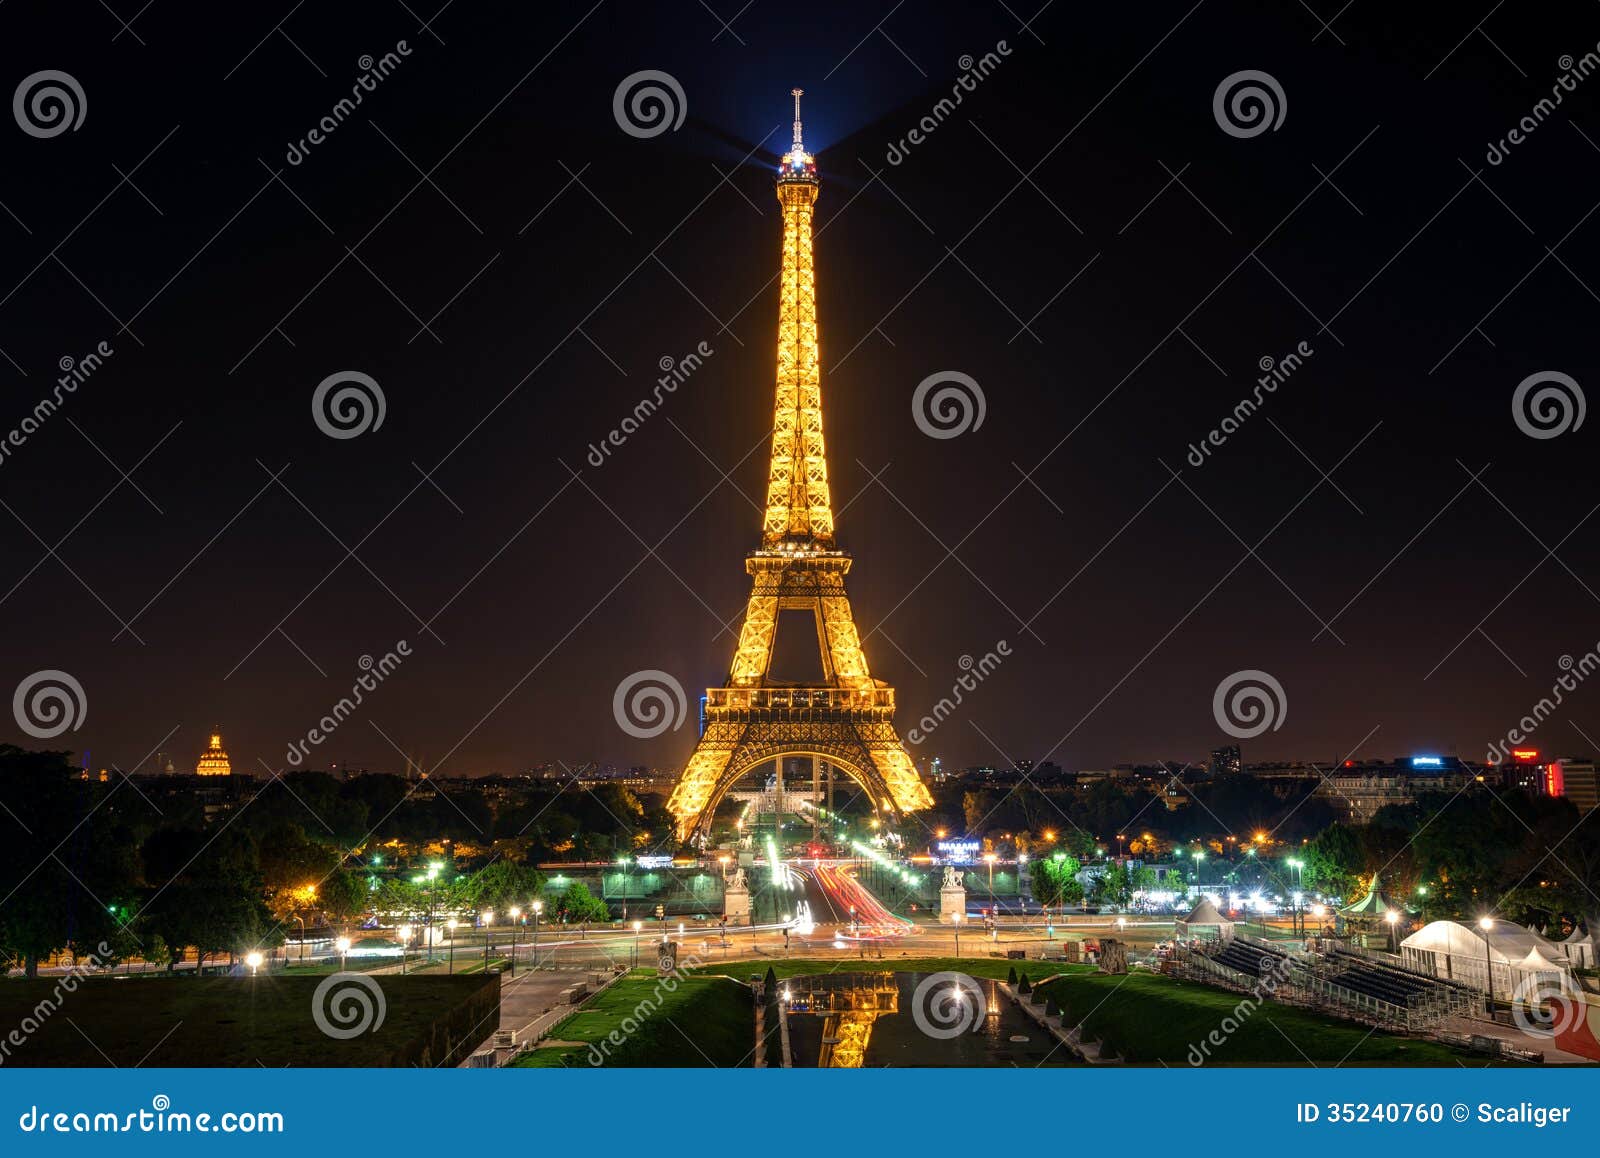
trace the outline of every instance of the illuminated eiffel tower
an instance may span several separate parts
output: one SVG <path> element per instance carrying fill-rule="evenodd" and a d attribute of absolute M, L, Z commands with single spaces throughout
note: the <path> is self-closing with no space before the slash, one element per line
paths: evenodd
<path fill-rule="evenodd" d="M 732 785 L 758 765 L 790 755 L 808 756 L 841 768 L 865 789 L 877 810 L 892 817 L 931 806 L 932 801 L 894 727 L 895 693 L 883 680 L 871 678 L 843 582 L 853 560 L 836 546 L 823 434 L 812 222 L 819 185 L 814 158 L 803 150 L 798 89 L 794 89 L 793 147 L 782 159 L 775 183 L 783 218 L 775 419 L 761 547 L 745 559 L 754 584 L 727 682 L 707 691 L 704 731 L 668 802 L 682 840 L 706 833 L 715 807 Z M 800 685 L 778 681 L 769 676 L 780 610 L 813 613 L 822 664 L 822 683 Z"/>

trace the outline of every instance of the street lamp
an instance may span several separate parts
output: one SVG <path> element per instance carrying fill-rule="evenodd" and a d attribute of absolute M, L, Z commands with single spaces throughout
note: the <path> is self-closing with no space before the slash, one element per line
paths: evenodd
<path fill-rule="evenodd" d="M 1323 926 L 1322 922 L 1326 912 L 1326 907 L 1319 903 L 1312 907 L 1312 914 L 1318 921 L 1319 928 L 1317 936 L 1321 936 Z"/>
<path fill-rule="evenodd" d="M 1486 970 L 1487 1011 L 1492 1021 L 1494 1009 L 1494 988 L 1492 970 L 1492 960 L 1489 934 L 1494 925 L 1493 919 L 1486 916 L 1481 918 L 1478 923 L 1484 934 Z"/>
<path fill-rule="evenodd" d="M 397 931 L 401 941 L 401 975 L 405 975 L 406 959 L 409 942 L 413 931 L 411 925 L 401 925 Z"/>
<path fill-rule="evenodd" d="M 344 972 L 346 956 L 351 946 L 351 940 L 347 937 L 339 937 L 334 945 L 340 956 L 341 960 L 340 969 Z"/>
<path fill-rule="evenodd" d="M 305 956 L 306 926 L 303 916 L 296 915 L 293 919 L 299 922 L 301 934 L 299 959 L 302 965 L 304 964 Z M 286 946 L 285 957 L 286 967 L 287 965 L 287 948 Z"/>
<path fill-rule="evenodd" d="M 486 971 L 489 964 L 490 935 L 489 928 L 495 914 L 491 911 L 484 911 L 481 915 L 481 924 L 484 934 L 484 966 Z"/>
<path fill-rule="evenodd" d="M 1390 953 L 1397 953 L 1396 938 L 1396 928 L 1400 913 L 1392 909 L 1385 912 L 1384 919 L 1388 926 L 1389 935 Z"/>
<path fill-rule="evenodd" d="M 1287 858 L 1285 863 L 1295 870 L 1297 890 L 1303 888 L 1303 861 L 1296 858 Z M 1297 934 L 1303 931 L 1300 920 L 1300 903 L 1301 893 L 1297 891 L 1294 895 L 1295 904 L 1293 925 Z"/>
<path fill-rule="evenodd" d="M 992 852 L 984 854 L 984 859 L 987 863 L 988 867 L 989 889 L 992 899 L 994 895 L 994 884 L 993 880 L 994 866 L 997 859 L 997 854 Z"/>
<path fill-rule="evenodd" d="M 633 967 L 637 969 L 639 961 L 639 940 L 642 927 L 642 921 L 636 919 L 633 923 L 633 929 L 635 933 L 635 940 L 633 956 Z"/>
<path fill-rule="evenodd" d="M 537 900 L 532 903 L 533 917 L 533 968 L 538 969 L 538 947 L 539 921 L 543 906 L 542 900 Z"/>
<path fill-rule="evenodd" d="M 628 868 L 630 858 L 625 854 L 618 857 L 618 862 L 622 867 L 624 878 L 622 892 L 621 919 L 627 921 L 627 905 L 629 881 Z"/>
<path fill-rule="evenodd" d="M 958 912 L 952 915 L 952 922 L 954 930 L 955 946 L 955 955 L 958 960 L 960 956 L 959 932 L 960 924 L 963 914 Z"/>
<path fill-rule="evenodd" d="M 454 938 L 454 931 L 457 927 L 458 923 L 455 918 L 450 918 L 446 921 L 446 925 L 449 936 L 449 954 L 448 973 L 453 975 L 453 960 Z"/>
<path fill-rule="evenodd" d="M 516 960 L 522 911 L 519 906 L 513 906 L 509 911 L 513 927 L 513 940 L 510 973 L 515 976 Z"/>
<path fill-rule="evenodd" d="M 253 950 L 246 954 L 245 962 L 250 967 L 252 979 L 256 976 L 259 968 L 263 961 L 263 955 L 258 951 Z"/>

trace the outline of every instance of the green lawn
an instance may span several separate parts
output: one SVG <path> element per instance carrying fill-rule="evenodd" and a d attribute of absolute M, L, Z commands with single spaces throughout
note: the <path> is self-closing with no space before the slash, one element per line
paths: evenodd
<path fill-rule="evenodd" d="M 1132 1063 L 1178 1066 L 1197 1064 L 1270 1065 L 1455 1066 L 1464 1055 L 1437 1043 L 1397 1036 L 1270 1001 L 1257 1005 L 1245 995 L 1141 971 L 1116 977 L 1083 969 L 1052 979 L 1038 989 L 1062 1007 L 1068 1025 L 1078 1020 L 1087 1039 L 1103 1039 L 1109 1051 Z"/>
<path fill-rule="evenodd" d="M 753 1009 L 748 989 L 717 977 L 660 978 L 652 970 L 635 970 L 595 997 L 574 1015 L 557 1024 L 548 1035 L 549 1041 L 575 1044 L 543 1046 L 519 1057 L 514 1064 L 519 1067 L 584 1066 L 641 1067 L 736 1067 L 749 1064 L 753 1041 Z"/>
<path fill-rule="evenodd" d="M 377 977 L 384 1013 L 382 1025 L 344 1041 L 326 1035 L 313 1016 L 315 991 L 325 978 L 277 975 L 255 978 L 180 976 L 129 980 L 85 979 L 71 992 L 59 990 L 58 979 L 0 980 L 0 1025 L 19 1028 L 25 1042 L 8 1048 L 7 1065 L 92 1067 L 173 1066 L 236 1067 L 436 1065 L 487 1036 L 498 1006 L 498 979 L 485 977 L 425 978 L 390 976 Z M 331 1020 L 335 1030 L 354 1023 Z"/>

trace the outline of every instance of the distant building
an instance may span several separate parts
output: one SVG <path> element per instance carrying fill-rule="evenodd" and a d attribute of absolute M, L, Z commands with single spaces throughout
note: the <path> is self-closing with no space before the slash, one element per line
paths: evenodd
<path fill-rule="evenodd" d="M 1209 773 L 1213 776 L 1239 773 L 1243 770 L 1241 748 L 1237 745 L 1230 745 L 1212 750 L 1210 754 Z"/>
<path fill-rule="evenodd" d="M 231 765 L 228 755 L 222 746 L 220 733 L 213 733 L 210 738 L 209 746 L 199 759 L 195 771 L 196 775 L 203 777 L 225 777 L 231 775 Z"/>
<path fill-rule="evenodd" d="M 1387 805 L 1414 803 L 1418 795 L 1433 792 L 1454 792 L 1484 778 L 1476 766 L 1469 766 L 1455 756 L 1422 756 L 1399 757 L 1388 761 L 1347 761 L 1322 778 L 1313 795 L 1326 800 L 1347 823 L 1362 825 L 1369 823 L 1378 810 Z"/>
<path fill-rule="evenodd" d="M 1583 815 L 1600 806 L 1600 787 L 1597 783 L 1597 764 L 1594 759 L 1574 760 L 1569 759 L 1555 762 L 1562 793 Z"/>

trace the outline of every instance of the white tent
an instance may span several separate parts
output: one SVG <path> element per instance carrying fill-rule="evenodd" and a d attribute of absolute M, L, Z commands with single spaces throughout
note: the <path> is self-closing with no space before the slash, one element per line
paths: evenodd
<path fill-rule="evenodd" d="M 1557 946 L 1574 968 L 1596 968 L 1596 944 L 1592 933 L 1586 933 L 1581 929 L 1575 929 L 1573 933 Z"/>
<path fill-rule="evenodd" d="M 1401 954 L 1407 965 L 1417 970 L 1485 990 L 1486 961 L 1492 965 L 1493 991 L 1509 999 L 1521 986 L 1541 983 L 1564 987 L 1570 984 L 1571 963 L 1557 947 L 1526 928 L 1498 919 L 1486 933 L 1481 927 L 1442 919 L 1428 924 L 1401 942 Z"/>
<path fill-rule="evenodd" d="M 1202 896 L 1188 915 L 1177 919 L 1175 925 L 1177 938 L 1184 939 L 1230 941 L 1234 934 L 1234 923 L 1221 914 L 1209 897 Z"/>

